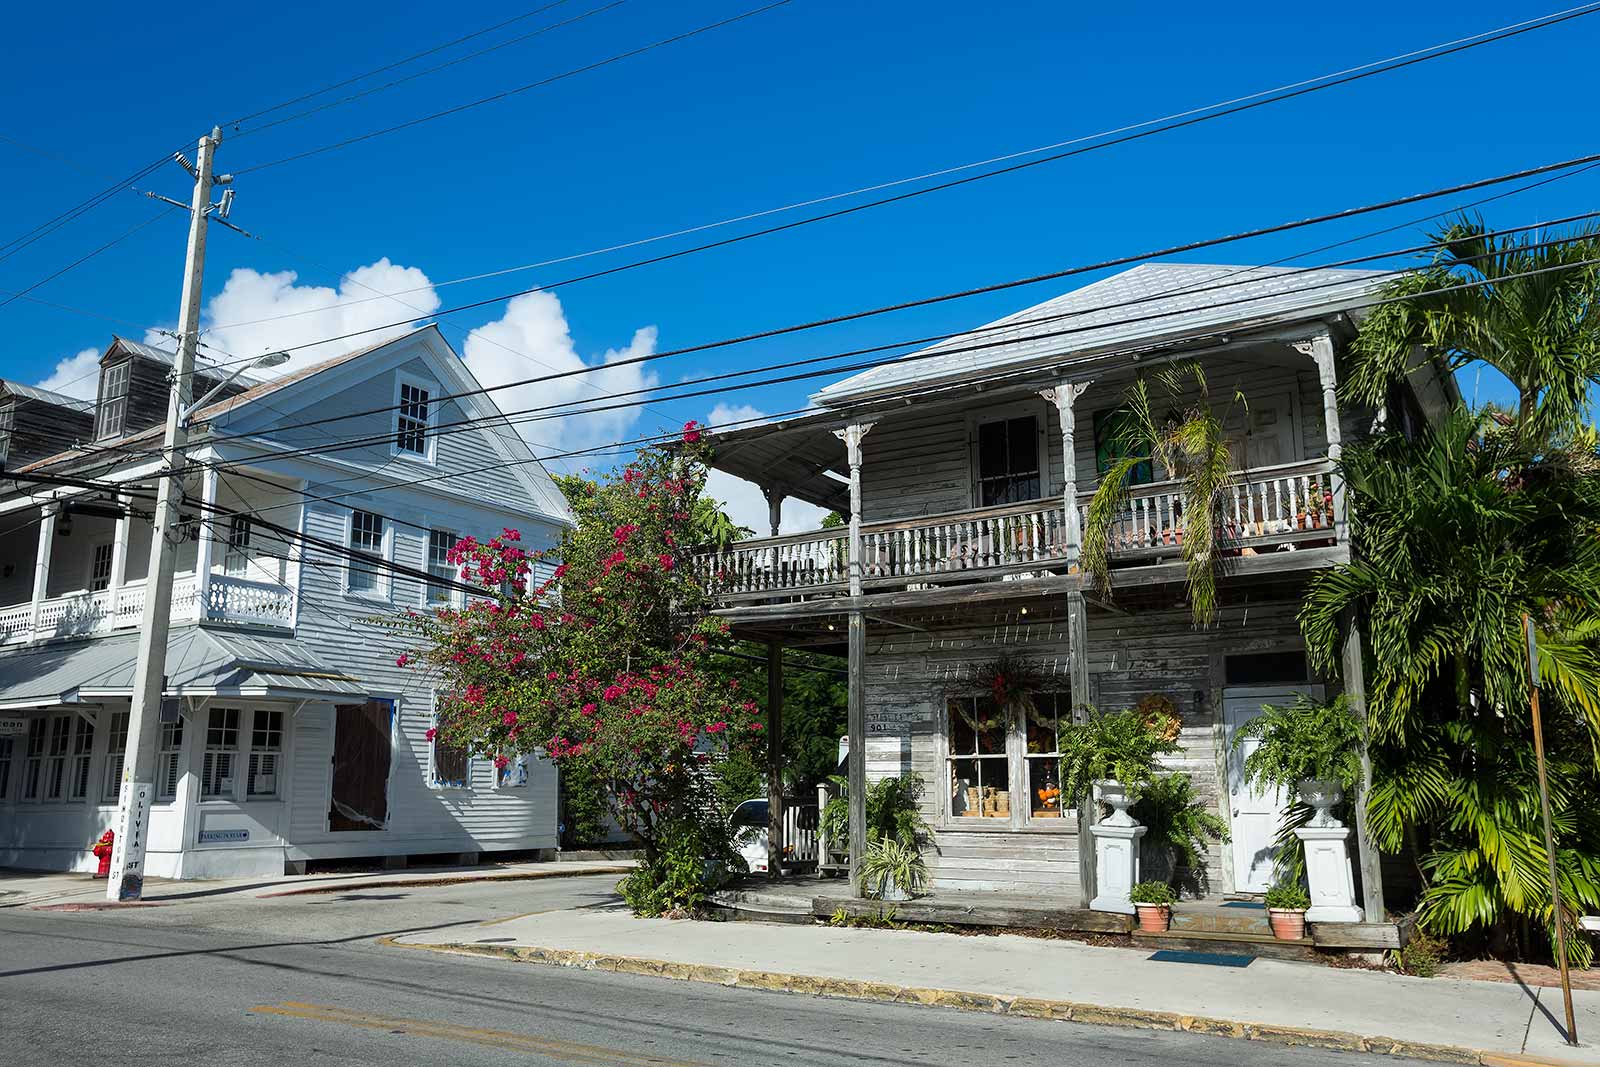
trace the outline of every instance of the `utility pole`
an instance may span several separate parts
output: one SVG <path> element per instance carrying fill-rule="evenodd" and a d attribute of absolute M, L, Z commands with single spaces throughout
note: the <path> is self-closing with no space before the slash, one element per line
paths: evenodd
<path fill-rule="evenodd" d="M 127 738 L 107 896 L 110 901 L 136 901 L 142 896 L 145 849 L 153 797 L 159 714 L 163 697 L 178 530 L 178 500 L 182 494 L 181 475 L 187 442 L 187 418 L 197 347 L 208 217 L 214 209 L 210 199 L 213 185 L 229 185 L 232 176 L 213 176 L 215 150 L 222 137 L 219 127 L 199 139 L 196 163 L 192 165 L 179 153 L 174 158 L 195 179 L 179 320 L 179 334 L 163 448 L 164 471 L 159 482 Z"/>

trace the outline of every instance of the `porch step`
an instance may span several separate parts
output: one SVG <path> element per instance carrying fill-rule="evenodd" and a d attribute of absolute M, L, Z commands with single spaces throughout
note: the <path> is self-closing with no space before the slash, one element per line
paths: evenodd
<path fill-rule="evenodd" d="M 1180 902 L 1174 906 L 1171 922 L 1171 930 L 1196 933 L 1223 933 L 1227 934 L 1272 935 L 1266 909 L 1259 906 L 1234 906 L 1209 902 Z"/>
<path fill-rule="evenodd" d="M 1319 959 L 1313 940 L 1308 938 L 1292 941 L 1279 940 L 1270 934 L 1228 933 L 1169 929 L 1166 933 L 1147 933 L 1136 930 L 1131 934 L 1134 947 L 1157 949 L 1178 949 L 1201 952 L 1236 954 L 1295 961 L 1315 961 Z"/>

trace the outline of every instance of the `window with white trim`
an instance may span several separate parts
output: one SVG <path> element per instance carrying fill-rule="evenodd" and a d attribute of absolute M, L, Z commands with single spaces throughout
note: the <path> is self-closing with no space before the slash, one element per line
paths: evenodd
<path fill-rule="evenodd" d="M 950 815 L 959 818 L 1010 819 L 1011 789 L 1011 770 L 1007 739 L 1006 713 L 991 697 L 951 697 L 947 703 L 947 728 L 949 775 L 951 786 Z"/>
<path fill-rule="evenodd" d="M 43 776 L 44 756 L 46 748 L 46 737 L 50 720 L 42 716 L 33 719 L 29 724 L 23 768 L 21 798 L 25 800 L 39 800 Z"/>
<path fill-rule="evenodd" d="M 110 541 L 93 545 L 88 586 L 90 592 L 104 591 L 109 588 L 114 554 L 114 545 Z"/>
<path fill-rule="evenodd" d="M 116 803 L 119 799 L 130 721 L 130 712 L 113 712 L 109 727 L 102 797 L 106 803 Z"/>
<path fill-rule="evenodd" d="M 350 520 L 349 547 L 364 558 L 351 558 L 347 565 L 347 590 L 357 593 L 374 594 L 381 592 L 380 574 L 384 558 L 385 521 L 383 517 L 370 512 L 354 510 Z"/>
<path fill-rule="evenodd" d="M 201 799 L 231 799 L 235 792 L 234 778 L 239 752 L 240 710 L 236 708 L 211 708 L 209 717 L 202 771 Z"/>
<path fill-rule="evenodd" d="M 0 737 L 0 802 L 7 800 L 10 794 L 10 782 L 15 750 L 15 738 L 10 736 Z"/>
<path fill-rule="evenodd" d="M 124 360 L 104 368 L 100 378 L 95 430 L 96 440 L 120 436 L 124 432 L 128 397 L 131 361 Z"/>
<path fill-rule="evenodd" d="M 161 723 L 156 766 L 155 798 L 156 802 L 169 802 L 176 798 L 177 785 L 183 769 L 181 761 L 184 723 L 180 718 L 174 721 Z"/>
<path fill-rule="evenodd" d="M 431 395 L 429 390 L 419 385 L 402 381 L 399 385 L 399 401 L 397 406 L 395 447 L 398 452 L 425 458 L 429 458 L 431 439 L 428 431 L 430 423 Z"/>
<path fill-rule="evenodd" d="M 1063 814 L 1072 804 L 1060 794 L 1060 735 L 1072 722 L 1071 694 L 1063 692 L 1037 692 L 1010 708 L 1000 707 L 990 695 L 950 697 L 946 703 L 945 740 L 948 783 L 948 814 L 952 821 L 999 828 L 1064 827 Z"/>
<path fill-rule="evenodd" d="M 437 788 L 469 788 L 471 784 L 471 761 L 469 752 L 464 748 L 449 744 L 438 729 L 439 721 L 436 714 L 433 721 L 435 734 L 431 743 L 430 762 L 430 783 Z"/>
<path fill-rule="evenodd" d="M 223 561 L 225 575 L 232 577 L 247 577 L 249 568 L 249 556 L 251 541 L 251 521 L 249 515 L 235 514 L 230 517 Z"/>
<path fill-rule="evenodd" d="M 427 571 L 441 581 L 427 583 L 425 592 L 426 604 L 435 607 L 449 606 L 455 599 L 455 592 L 452 585 L 459 578 L 459 568 L 450 562 L 450 554 L 460 538 L 454 533 L 444 530 L 434 529 L 429 532 Z"/>
<path fill-rule="evenodd" d="M 277 796 L 278 791 L 278 774 L 282 751 L 284 723 L 284 711 L 257 710 L 253 712 L 246 795 L 253 798 Z"/>
<path fill-rule="evenodd" d="M 72 739 L 70 760 L 68 768 L 67 799 L 75 801 L 87 799 L 90 791 L 95 724 L 91 719 L 75 712 L 72 717 Z"/>

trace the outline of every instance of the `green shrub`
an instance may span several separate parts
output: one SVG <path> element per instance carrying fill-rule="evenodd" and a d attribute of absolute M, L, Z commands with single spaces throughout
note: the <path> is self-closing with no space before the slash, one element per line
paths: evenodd
<path fill-rule="evenodd" d="M 1269 909 L 1288 910 L 1304 910 L 1310 908 L 1310 898 L 1304 887 L 1294 882 L 1280 882 L 1269 889 L 1265 896 L 1265 904 Z"/>
<path fill-rule="evenodd" d="M 1266 791 L 1278 787 L 1292 791 L 1300 781 L 1309 779 L 1336 780 L 1348 791 L 1360 778 L 1360 752 L 1363 744 L 1361 722 L 1351 711 L 1344 695 L 1327 702 L 1301 695 L 1292 706 L 1263 706 L 1262 712 L 1237 732 L 1233 742 L 1235 750 L 1251 739 L 1259 742 L 1258 747 L 1246 758 L 1243 769 L 1245 781 Z"/>
<path fill-rule="evenodd" d="M 910 894 L 921 893 L 927 884 L 927 868 L 916 845 L 905 843 L 893 837 L 881 837 L 869 843 L 860 868 L 861 886 L 871 895 L 882 896 L 888 886 L 893 885 Z"/>
<path fill-rule="evenodd" d="M 924 791 L 924 782 L 919 774 L 910 773 L 900 776 L 883 778 L 868 787 L 865 804 L 866 825 L 868 842 L 890 838 L 910 847 L 920 847 L 927 839 L 927 829 L 920 812 L 919 803 Z M 820 815 L 820 832 L 831 841 L 848 846 L 849 833 L 848 779 L 842 776 L 834 776 L 829 779 L 838 792 L 827 803 Z"/>
<path fill-rule="evenodd" d="M 1203 895 L 1208 888 L 1206 856 L 1210 841 L 1229 841 L 1227 826 L 1220 816 L 1194 797 L 1192 779 L 1187 773 L 1178 772 L 1158 777 L 1145 788 L 1131 812 L 1138 821 L 1149 828 L 1142 842 L 1147 860 L 1159 855 L 1171 867 L 1170 878 L 1198 895 Z"/>
<path fill-rule="evenodd" d="M 1086 720 L 1062 731 L 1060 742 L 1062 797 L 1078 801 L 1090 794 L 1094 782 L 1108 778 L 1120 782 L 1133 797 L 1153 781 L 1157 772 L 1159 756 L 1176 751 L 1178 746 L 1170 737 L 1170 720 L 1164 717 L 1153 719 L 1136 709 L 1105 713 L 1091 710 Z"/>
<path fill-rule="evenodd" d="M 1428 932 L 1419 926 L 1413 932 L 1411 938 L 1403 948 L 1390 950 L 1388 954 L 1390 962 L 1403 974 L 1419 977 L 1434 977 L 1447 957 L 1449 945 L 1446 940 Z"/>
<path fill-rule="evenodd" d="M 663 829 L 656 835 L 667 844 L 653 859 L 647 860 L 617 884 L 617 890 L 634 914 L 643 917 L 656 917 L 671 912 L 695 912 L 703 906 L 708 895 L 732 872 L 741 874 L 747 871 L 745 863 L 734 850 L 720 820 L 709 820 L 701 824 L 684 821 Z"/>
<path fill-rule="evenodd" d="M 1129 898 L 1132 903 L 1152 905 L 1173 905 L 1176 901 L 1176 895 L 1170 886 L 1164 882 L 1151 880 L 1138 883 L 1130 890 Z"/>

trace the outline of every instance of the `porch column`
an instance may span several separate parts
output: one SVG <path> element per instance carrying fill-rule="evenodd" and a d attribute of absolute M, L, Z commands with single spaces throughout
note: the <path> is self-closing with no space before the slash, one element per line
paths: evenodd
<path fill-rule="evenodd" d="M 109 601 L 108 610 L 113 620 L 117 617 L 117 604 L 121 589 L 125 583 L 128 552 L 131 532 L 131 497 L 125 493 L 117 493 L 116 503 L 121 513 L 115 523 L 112 557 L 108 588 Z"/>
<path fill-rule="evenodd" d="M 219 514 L 215 509 L 218 486 L 218 473 L 213 466 L 207 465 L 203 472 L 195 570 L 196 576 L 196 601 L 197 619 L 204 620 L 209 616 L 211 575 L 217 524 L 226 521 L 226 517 Z"/>
<path fill-rule="evenodd" d="M 1372 766 L 1369 754 L 1364 745 L 1360 754 L 1360 779 L 1357 783 L 1353 803 L 1364 916 L 1367 923 L 1383 923 L 1386 917 L 1380 855 L 1370 836 L 1368 816 L 1368 800 L 1372 784 Z M 1343 687 L 1350 704 L 1350 712 L 1365 725 L 1367 711 L 1365 695 L 1361 632 L 1355 618 L 1351 615 L 1342 652 Z"/>
<path fill-rule="evenodd" d="M 780 535 L 782 506 L 785 496 L 782 490 L 771 486 L 762 486 L 762 491 L 767 503 L 770 532 L 771 536 L 776 537 Z"/>
<path fill-rule="evenodd" d="M 782 778 L 783 760 L 782 714 L 784 691 L 782 646 L 777 640 L 768 640 L 767 647 L 768 714 L 767 719 L 769 823 L 768 834 L 767 876 L 769 880 L 778 880 L 781 876 L 781 865 L 785 841 Z"/>
<path fill-rule="evenodd" d="M 861 492 L 862 440 L 874 423 L 858 421 L 834 433 L 846 443 L 850 480 L 850 513 L 848 543 L 850 609 L 848 619 L 848 696 L 847 733 L 849 746 L 847 771 L 850 821 L 850 880 L 857 895 L 863 894 L 859 873 L 866 849 L 865 796 L 867 787 L 865 765 L 865 617 L 859 605 L 862 593 Z"/>
<path fill-rule="evenodd" d="M 1041 391 L 1041 395 L 1056 407 L 1061 428 L 1063 460 L 1063 502 L 1064 512 L 1063 543 L 1070 570 L 1076 568 L 1080 556 L 1082 531 L 1076 501 L 1078 491 L 1075 450 L 1075 402 L 1092 383 L 1091 381 L 1063 381 L 1053 388 Z"/>
<path fill-rule="evenodd" d="M 57 519 L 62 505 L 56 501 L 42 505 L 38 542 L 36 553 L 28 638 L 37 641 L 42 606 L 48 586 L 52 554 L 56 531 Z"/>
<path fill-rule="evenodd" d="M 1330 332 L 1325 330 L 1308 339 L 1294 342 L 1295 348 L 1312 359 L 1317 367 L 1322 394 L 1327 454 L 1330 461 L 1336 465 L 1342 456 L 1342 435 L 1337 400 L 1337 373 L 1334 343 Z M 1347 542 L 1346 499 L 1343 476 L 1336 469 L 1330 478 L 1335 533 L 1337 542 L 1343 544 Z"/>

